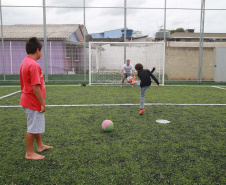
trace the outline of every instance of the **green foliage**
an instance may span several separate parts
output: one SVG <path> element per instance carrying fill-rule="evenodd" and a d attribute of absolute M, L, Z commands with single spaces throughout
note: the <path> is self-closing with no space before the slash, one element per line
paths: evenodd
<path fill-rule="evenodd" d="M 169 30 L 170 34 L 172 34 L 176 32 L 185 32 L 184 28 L 178 28 L 175 30 Z"/>
<path fill-rule="evenodd" d="M 139 37 L 143 36 L 143 35 L 142 31 L 135 30 L 135 32 L 134 30 L 132 36 L 135 37 Z"/>
<path fill-rule="evenodd" d="M 1 160 L 0 177 L 1 184 L 118 184 L 225 184 L 225 135 L 226 106 L 145 106 L 146 112 L 141 117 L 139 113 L 139 105 L 132 106 L 108 106 L 48 107 L 45 114 L 46 124 L 46 131 L 42 136 L 43 142 L 55 148 L 41 153 L 47 157 L 41 161 L 25 160 L 26 143 L 25 139 L 26 129 L 26 117 L 22 108 L 0 108 L 0 156 Z M 95 86 L 78 87 L 70 86 L 47 86 L 46 104 L 51 105 L 121 104 L 139 104 L 140 87 L 117 87 L 105 86 L 101 87 Z M 147 90 L 145 103 L 226 103 L 225 91 L 208 86 L 171 86 L 159 87 L 153 86 Z M 0 100 L 0 105 L 19 105 L 20 93 Z M 110 132 L 104 132 L 101 127 L 101 122 L 106 119 L 111 119 L 114 124 L 114 130 Z M 1 96 L 17 91 L 20 87 L 10 88 L 1 88 Z M 154 121 L 158 119 L 165 119 L 172 122 L 169 124 L 159 124 Z M 35 143 L 34 150 L 38 149 Z"/>

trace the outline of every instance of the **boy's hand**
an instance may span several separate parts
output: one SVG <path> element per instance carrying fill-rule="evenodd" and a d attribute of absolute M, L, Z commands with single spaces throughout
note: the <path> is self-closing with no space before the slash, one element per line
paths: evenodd
<path fill-rule="evenodd" d="M 152 68 L 155 69 L 156 69 L 156 65 L 155 67 Z"/>
<path fill-rule="evenodd" d="M 46 106 L 45 105 L 41 105 L 41 112 L 40 110 L 41 113 L 46 111 Z"/>
<path fill-rule="evenodd" d="M 162 85 L 160 84 L 157 86 L 160 87 Z"/>

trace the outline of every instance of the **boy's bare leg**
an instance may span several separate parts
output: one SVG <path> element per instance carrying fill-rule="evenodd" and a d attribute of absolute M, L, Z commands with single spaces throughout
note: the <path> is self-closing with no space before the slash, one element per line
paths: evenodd
<path fill-rule="evenodd" d="M 41 134 L 35 134 L 35 139 L 37 143 L 38 146 L 37 151 L 37 152 L 41 152 L 47 149 L 52 149 L 53 147 L 52 146 L 44 145 L 41 138 Z"/>
<path fill-rule="evenodd" d="M 35 138 L 34 134 L 29 133 L 27 132 L 26 136 L 26 140 L 27 150 L 25 156 L 26 159 L 39 160 L 43 159 L 46 157 L 42 155 L 40 155 L 38 154 L 33 151 L 33 146 L 34 138 Z"/>
<path fill-rule="evenodd" d="M 122 85 L 124 82 L 124 77 L 122 80 Z"/>

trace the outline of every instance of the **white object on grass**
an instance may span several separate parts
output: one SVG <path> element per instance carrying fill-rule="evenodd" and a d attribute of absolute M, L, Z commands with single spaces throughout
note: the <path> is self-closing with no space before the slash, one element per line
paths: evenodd
<path fill-rule="evenodd" d="M 170 121 L 161 119 L 162 120 L 156 120 L 157 124 L 158 123 L 166 124 L 171 122 Z"/>

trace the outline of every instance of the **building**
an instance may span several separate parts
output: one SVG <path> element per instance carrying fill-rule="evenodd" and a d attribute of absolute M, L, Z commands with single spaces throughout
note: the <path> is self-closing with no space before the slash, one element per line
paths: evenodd
<path fill-rule="evenodd" d="M 124 42 L 124 28 L 120 29 L 117 29 L 109 31 L 107 31 L 100 33 L 95 33 L 89 34 L 90 38 L 89 37 L 89 41 L 96 42 Z M 154 40 L 150 37 L 147 36 L 149 35 L 134 37 L 133 34 L 133 30 L 131 29 L 127 29 L 126 43 L 127 42 L 151 42 Z"/>
<path fill-rule="evenodd" d="M 106 31 L 99 33 L 92 33 L 88 35 L 91 35 L 93 39 L 101 39 L 105 38 L 103 39 L 110 38 L 119 38 L 124 37 L 124 28 L 120 28 L 122 29 L 118 29 L 107 31 Z M 127 29 L 126 32 L 126 36 L 128 37 L 132 36 L 133 32 L 133 30 L 131 29 Z"/>
<path fill-rule="evenodd" d="M 170 35 L 170 39 L 166 43 L 166 50 L 165 71 L 169 80 L 198 80 L 199 49 L 200 33 L 194 33 L 194 29 L 188 29 L 184 32 L 176 32 Z M 226 65 L 225 61 L 226 57 L 226 33 L 204 33 L 202 69 L 202 80 L 211 81 L 226 81 Z"/>
<path fill-rule="evenodd" d="M 47 40 L 47 52 L 48 70 L 48 74 L 59 74 L 80 73 L 84 73 L 83 68 L 84 70 L 83 54 L 83 44 L 84 36 L 83 32 L 87 33 L 86 29 L 83 29 L 83 25 L 75 24 L 51 24 L 47 26 L 46 30 Z M 27 54 L 25 49 L 26 41 L 29 37 L 38 37 L 43 44 L 43 49 L 44 47 L 44 32 L 43 25 L 3 25 L 4 49 L 4 66 L 2 61 L 0 64 L 0 74 L 3 74 L 3 71 L 7 74 L 19 74 L 19 69 L 22 61 Z M 43 54 L 42 58 L 38 61 L 44 73 L 45 72 L 44 49 L 43 50 Z M 2 60 L 2 47 L 0 47 L 0 57 Z M 3 66 L 6 68 L 3 70 Z"/>
<path fill-rule="evenodd" d="M 155 41 L 159 41 L 164 40 L 164 29 L 160 29 L 157 33 L 156 31 L 155 37 Z M 170 37 L 170 34 L 168 30 L 165 30 L 165 38 L 167 41 Z"/>
<path fill-rule="evenodd" d="M 170 35 L 169 41 L 184 42 L 199 42 L 200 38 L 200 33 L 196 33 L 195 34 L 194 29 L 188 29 L 184 31 L 186 32 L 175 32 L 171 34 Z M 203 38 L 203 42 L 226 42 L 226 33 L 204 33 Z"/>
<path fill-rule="evenodd" d="M 170 81 L 178 80 L 187 81 L 191 80 L 196 81 L 198 80 L 199 62 L 199 49 L 200 33 L 195 33 L 193 29 L 188 29 L 183 32 L 175 32 L 171 34 L 166 30 L 166 36 L 165 59 L 165 71 L 166 79 Z M 207 81 L 226 81 L 226 65 L 225 61 L 226 57 L 226 33 L 204 33 L 203 53 L 202 76 L 202 80 Z M 160 29 L 156 34 L 155 41 L 163 41 L 164 29 Z"/>

